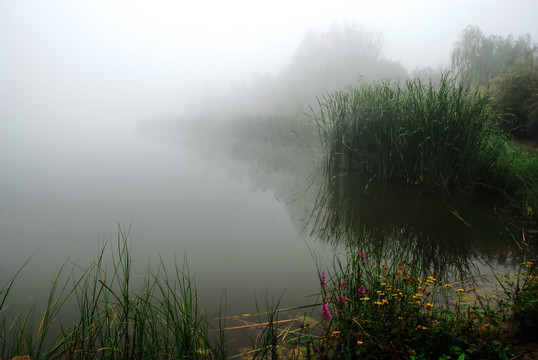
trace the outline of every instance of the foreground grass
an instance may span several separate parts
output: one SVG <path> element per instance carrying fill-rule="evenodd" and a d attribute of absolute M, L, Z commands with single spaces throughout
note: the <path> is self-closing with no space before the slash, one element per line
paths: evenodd
<path fill-rule="evenodd" d="M 196 289 L 185 262 L 181 267 L 177 264 L 171 272 L 161 262 L 156 270 L 148 269 L 142 284 L 133 285 L 132 262 L 127 240 L 128 232 L 120 229 L 116 245 L 112 247 L 112 267 L 107 267 L 105 251 L 109 247 L 103 246 L 92 265 L 76 276 L 74 271 L 66 272 L 67 263 L 62 266 L 51 287 L 47 303 L 42 311 L 17 311 L 7 300 L 16 276 L 1 290 L 0 329 L 0 359 L 26 355 L 33 359 L 154 359 L 183 358 L 194 359 L 226 357 L 226 343 L 220 335 L 210 337 L 209 317 L 198 306 Z M 78 312 L 75 323 L 62 321 L 62 312 L 68 303 L 75 306 Z"/>
<path fill-rule="evenodd" d="M 517 275 L 496 277 L 502 292 L 485 295 L 470 282 L 445 282 L 440 280 L 440 275 L 424 273 L 416 266 L 403 260 L 388 260 L 381 254 L 351 251 L 342 259 L 335 259 L 331 269 L 319 271 L 320 292 L 317 300 L 303 307 L 315 310 L 313 315 L 299 314 L 290 318 L 281 316 L 297 309 L 282 309 L 279 302 L 265 298 L 265 308 L 259 308 L 256 314 L 239 315 L 231 318 L 257 317 L 249 325 L 227 327 L 222 319 L 216 327 L 211 326 L 210 316 L 199 309 L 196 288 L 185 263 L 169 272 L 161 261 L 156 271 L 149 270 L 141 283 L 134 286 L 131 271 L 132 261 L 125 231 L 120 231 L 116 245 L 112 247 L 112 266 L 107 268 L 104 245 L 92 265 L 81 273 L 67 272 L 67 263 L 61 268 L 52 285 L 46 305 L 42 311 L 30 310 L 17 311 L 9 301 L 8 296 L 16 279 L 17 273 L 0 291 L 0 359 L 11 359 L 17 356 L 27 356 L 32 359 L 214 359 L 235 358 L 335 359 L 348 358 L 426 359 L 475 358 L 502 359 L 510 357 L 511 349 L 504 341 L 509 333 L 521 336 L 534 333 L 538 325 L 538 274 L 534 260 L 526 259 Z M 225 333 L 239 328 L 257 329 L 251 347 L 235 355 L 228 348 Z M 67 303 L 75 301 L 77 312 L 76 321 L 61 321 Z M 226 318 L 221 314 L 212 314 L 211 317 Z M 504 325 L 511 323 L 511 331 Z"/>

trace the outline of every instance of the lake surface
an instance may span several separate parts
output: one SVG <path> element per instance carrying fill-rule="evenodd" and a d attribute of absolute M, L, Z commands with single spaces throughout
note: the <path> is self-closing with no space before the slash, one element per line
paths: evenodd
<path fill-rule="evenodd" d="M 226 289 L 228 315 L 256 311 L 255 298 L 263 305 L 264 295 L 281 299 L 282 307 L 312 304 L 313 298 L 303 298 L 319 291 L 317 256 L 321 268 L 328 267 L 334 253 L 344 253 L 346 247 L 379 235 L 387 239 L 387 249 L 406 250 L 438 275 L 464 276 L 466 271 L 508 271 L 518 264 L 518 233 L 513 239 L 508 230 L 518 228 L 495 212 L 495 200 L 484 196 L 462 196 L 450 198 L 442 194 L 429 194 L 397 184 L 375 184 L 341 174 L 328 181 L 316 167 L 316 161 L 305 147 L 180 133 L 173 125 L 166 128 L 126 125 L 113 131 L 102 125 L 76 127 L 65 123 L 60 126 L 9 126 L 0 135 L 0 161 L 2 172 L 0 179 L 0 285 L 4 283 L 31 255 L 35 254 L 17 282 L 11 298 L 20 303 L 44 296 L 59 268 L 68 258 L 82 268 L 88 267 L 105 240 L 115 241 L 119 226 L 130 230 L 129 237 L 136 274 L 144 274 L 148 264 L 157 264 L 160 258 L 172 266 L 175 257 L 181 263 L 185 254 L 198 288 L 200 305 L 212 311 L 219 307 L 222 290 Z"/>

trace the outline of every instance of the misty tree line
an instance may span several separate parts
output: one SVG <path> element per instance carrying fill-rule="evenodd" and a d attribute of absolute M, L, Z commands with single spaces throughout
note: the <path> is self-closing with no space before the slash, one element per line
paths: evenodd
<path fill-rule="evenodd" d="M 410 73 L 398 62 L 387 59 L 383 54 L 383 39 L 379 33 L 371 32 L 355 23 L 335 24 L 323 33 L 309 32 L 298 46 L 288 66 L 275 75 L 267 74 L 254 74 L 250 81 L 231 85 L 229 89 L 213 94 L 212 99 L 216 103 L 214 116 L 227 116 L 233 118 L 256 118 L 272 116 L 276 114 L 301 112 L 316 102 L 318 97 L 347 87 L 375 81 L 404 81 L 408 79 L 417 79 L 436 82 L 447 69 L 470 86 L 491 90 L 492 106 L 502 114 L 499 124 L 502 128 L 519 137 L 538 137 L 538 68 L 538 48 L 528 35 L 516 38 L 492 35 L 487 36 L 477 27 L 470 26 L 464 29 L 452 50 L 449 69 L 419 68 Z"/>
<path fill-rule="evenodd" d="M 519 137 L 538 137 L 538 45 L 532 41 L 529 35 L 521 36 L 515 40 L 512 36 L 505 37 L 493 35 L 487 36 L 477 27 L 469 26 L 463 31 L 452 52 L 451 65 L 453 71 L 471 86 L 486 87 L 490 89 L 493 99 L 492 106 L 502 114 L 501 127 Z"/>

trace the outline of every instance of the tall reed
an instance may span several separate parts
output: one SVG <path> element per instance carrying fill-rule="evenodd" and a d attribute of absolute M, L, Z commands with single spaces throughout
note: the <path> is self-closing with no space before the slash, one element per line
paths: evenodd
<path fill-rule="evenodd" d="M 405 84 L 384 82 L 338 92 L 325 96 L 319 104 L 319 111 L 315 116 L 326 157 L 326 166 L 331 175 L 357 171 L 380 180 L 398 178 L 405 179 L 408 183 L 419 184 L 445 189 L 452 187 L 465 188 L 472 184 L 474 168 L 482 151 L 491 115 L 488 105 L 488 95 L 460 84 L 445 74 L 438 85 L 424 83 L 419 80 L 409 80 Z"/>

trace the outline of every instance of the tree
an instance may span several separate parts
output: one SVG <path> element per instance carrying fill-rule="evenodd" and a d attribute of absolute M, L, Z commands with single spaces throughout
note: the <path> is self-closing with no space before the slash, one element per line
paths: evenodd
<path fill-rule="evenodd" d="M 453 71 L 471 84 L 486 86 L 495 78 L 515 64 L 524 62 L 536 58 L 538 51 L 536 45 L 531 40 L 529 35 L 521 36 L 515 41 L 511 35 L 505 38 L 501 36 L 491 35 L 487 38 L 478 27 L 468 26 L 464 30 L 455 45 L 451 57 L 451 66 Z"/>
<path fill-rule="evenodd" d="M 406 77 L 406 70 L 398 63 L 387 60 L 382 55 L 383 42 L 380 34 L 366 31 L 363 27 L 351 22 L 339 26 L 335 24 L 326 32 L 318 34 L 312 31 L 306 36 L 298 47 L 292 59 L 291 65 L 283 72 L 283 77 L 288 83 L 292 93 L 302 99 L 308 101 L 324 93 L 339 89 L 365 81 Z"/>
<path fill-rule="evenodd" d="M 506 71 L 492 81 L 491 87 L 494 98 L 493 106 L 503 114 L 503 123 L 501 124 L 503 128 L 518 137 L 538 137 L 538 69 L 532 58 L 527 61 L 516 63 Z"/>

